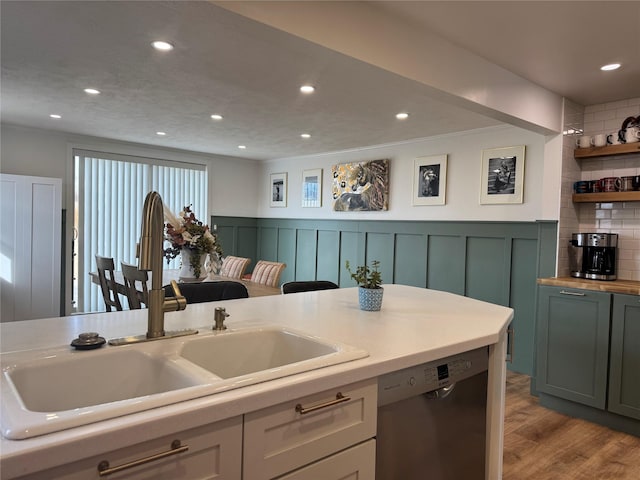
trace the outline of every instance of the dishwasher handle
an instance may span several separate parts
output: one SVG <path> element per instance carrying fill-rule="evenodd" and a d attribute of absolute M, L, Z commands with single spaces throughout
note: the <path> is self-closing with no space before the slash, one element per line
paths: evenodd
<path fill-rule="evenodd" d="M 434 390 L 424 393 L 425 398 L 432 400 L 446 399 L 455 389 L 456 383 Z"/>

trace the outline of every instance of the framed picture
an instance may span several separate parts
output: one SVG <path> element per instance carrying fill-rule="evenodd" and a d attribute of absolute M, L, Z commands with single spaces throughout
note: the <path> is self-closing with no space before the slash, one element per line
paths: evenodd
<path fill-rule="evenodd" d="M 287 173 L 275 173 L 270 175 L 271 196 L 270 207 L 287 207 Z"/>
<path fill-rule="evenodd" d="M 444 205 L 445 201 L 447 174 L 447 154 L 440 155 L 419 157 L 414 160 L 413 186 L 413 194 L 412 203 L 414 206 L 427 205 Z"/>
<path fill-rule="evenodd" d="M 333 211 L 388 211 L 389 193 L 389 159 L 378 160 L 341 164 L 332 166 L 333 183 L 332 187 Z"/>
<path fill-rule="evenodd" d="M 524 168 L 525 158 L 525 146 L 514 146 L 501 148 L 487 149 L 482 151 L 480 204 L 514 204 L 523 203 Z"/>
<path fill-rule="evenodd" d="M 322 169 L 303 170 L 302 193 L 302 207 L 321 207 L 322 185 Z"/>

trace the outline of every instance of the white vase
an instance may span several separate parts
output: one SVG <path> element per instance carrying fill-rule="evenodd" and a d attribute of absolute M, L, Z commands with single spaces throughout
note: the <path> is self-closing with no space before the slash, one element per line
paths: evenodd
<path fill-rule="evenodd" d="M 186 282 L 194 282 L 201 281 L 207 276 L 207 272 L 204 266 L 205 261 L 207 257 L 207 254 L 202 254 L 200 260 L 200 271 L 197 277 L 191 264 L 191 258 L 193 251 L 187 248 L 182 248 L 181 253 L 181 268 L 179 274 L 180 280 Z"/>
<path fill-rule="evenodd" d="M 214 252 L 214 253 L 209 254 L 209 263 L 207 266 L 207 270 L 210 274 L 214 275 L 218 275 L 220 272 L 222 264 L 222 259 L 218 253 Z"/>

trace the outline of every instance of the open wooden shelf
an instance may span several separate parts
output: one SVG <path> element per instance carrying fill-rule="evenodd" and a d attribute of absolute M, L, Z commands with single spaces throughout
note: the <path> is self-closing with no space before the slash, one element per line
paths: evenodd
<path fill-rule="evenodd" d="M 574 158 L 577 159 L 589 158 L 625 154 L 640 153 L 640 142 L 615 145 L 609 145 L 601 147 L 577 148 L 574 151 Z"/>
<path fill-rule="evenodd" d="M 609 192 L 593 193 L 573 194 L 572 199 L 573 203 L 617 202 L 640 201 L 640 191 L 628 191 L 626 192 Z"/>

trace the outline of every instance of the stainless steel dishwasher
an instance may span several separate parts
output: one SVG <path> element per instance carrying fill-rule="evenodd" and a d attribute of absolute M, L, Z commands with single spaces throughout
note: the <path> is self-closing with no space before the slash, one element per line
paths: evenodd
<path fill-rule="evenodd" d="M 379 377 L 376 469 L 376 480 L 485 480 L 485 469 L 488 348 L 482 348 L 433 362 L 420 365 Z"/>

